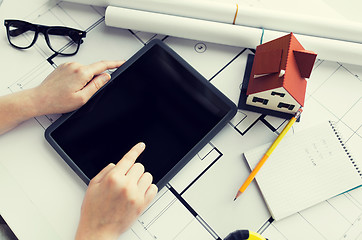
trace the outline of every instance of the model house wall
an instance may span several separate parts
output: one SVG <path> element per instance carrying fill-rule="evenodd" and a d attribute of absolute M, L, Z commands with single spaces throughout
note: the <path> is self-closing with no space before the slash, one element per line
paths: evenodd
<path fill-rule="evenodd" d="M 291 113 L 297 111 L 300 105 L 283 87 L 264 91 L 259 93 L 251 94 L 247 97 L 247 104 L 269 109 L 282 112 Z"/>

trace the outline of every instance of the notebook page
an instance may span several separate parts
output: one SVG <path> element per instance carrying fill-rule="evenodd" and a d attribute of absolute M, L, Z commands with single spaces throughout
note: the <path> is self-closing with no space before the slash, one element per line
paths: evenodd
<path fill-rule="evenodd" d="M 295 134 L 284 139 L 279 144 L 256 176 L 256 180 L 267 204 L 270 211 L 275 220 L 283 218 L 321 202 L 339 194 L 361 185 L 362 181 L 360 175 L 351 161 L 334 131 L 329 122 L 325 123 Z M 251 169 L 253 169 L 269 147 L 269 143 L 245 153 L 244 154 Z"/>

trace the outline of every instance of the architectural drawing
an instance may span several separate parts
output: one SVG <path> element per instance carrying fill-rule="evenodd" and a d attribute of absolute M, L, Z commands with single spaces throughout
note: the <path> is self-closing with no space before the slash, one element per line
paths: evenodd
<path fill-rule="evenodd" d="M 235 229 L 248 229 L 262 234 L 271 239 L 360 239 L 362 234 L 362 188 L 341 195 L 278 222 L 273 221 L 255 181 L 250 185 L 245 194 L 234 203 L 234 194 L 250 172 L 242 152 L 274 140 L 287 122 L 283 119 L 240 109 L 236 115 L 217 136 L 212 139 L 159 193 L 154 201 L 133 226 L 121 239 L 138 240 L 152 240 L 221 239 Z M 72 61 L 88 64 L 104 59 L 122 59 L 126 60 L 151 40 L 155 38 L 161 39 L 174 50 L 237 105 L 248 55 L 253 54 L 254 50 L 241 47 L 232 47 L 129 30 L 106 27 L 104 23 L 104 9 L 102 8 L 59 1 L 49 1 L 30 14 L 24 17 L 27 21 L 49 25 L 63 25 L 87 31 L 87 35 L 77 55 L 70 57 L 54 56 L 43 41 L 38 41 L 34 47 L 25 51 L 20 51 L 8 45 L 5 38 L 0 40 L 1 50 L 13 56 L 8 62 L 2 62 L 0 69 L 4 72 L 15 64 L 23 67 L 6 76 L 0 83 L 0 93 L 4 94 L 18 91 L 36 86 L 52 71 L 62 63 Z M 0 165 L 14 178 L 38 211 L 60 239 L 71 239 L 76 229 L 80 206 L 86 186 L 80 180 L 44 140 L 43 134 L 45 129 L 61 115 L 50 115 L 37 117 L 25 123 L 11 133 L 0 137 Z M 362 67 L 317 60 L 307 86 L 304 111 L 300 122 L 295 124 L 294 129 L 304 128 L 326 119 L 336 121 L 344 136 L 345 140 L 356 157 L 361 159 L 362 129 L 360 120 L 362 109 Z M 21 140 L 15 148 L 15 139 L 21 136 Z M 55 186 L 60 192 L 53 191 Z M 294 134 L 292 129 L 288 134 Z M 26 155 L 32 162 L 27 161 Z M 22 151 L 15 150 L 22 147 Z"/>

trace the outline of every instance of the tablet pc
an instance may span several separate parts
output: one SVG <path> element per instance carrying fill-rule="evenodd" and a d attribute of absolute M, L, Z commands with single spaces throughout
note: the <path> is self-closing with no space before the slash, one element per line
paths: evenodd
<path fill-rule="evenodd" d="M 111 80 L 104 86 L 84 105 L 76 111 L 62 115 L 59 119 L 46 129 L 45 134 L 46 139 L 51 145 L 84 182 L 88 184 L 90 180 L 111 162 L 116 163 L 138 142 L 146 143 L 146 149 L 137 160 L 145 166 L 145 170 L 151 173 L 157 186 L 161 189 L 201 148 L 211 140 L 236 113 L 236 105 L 225 96 L 162 41 L 158 40 L 152 40 L 128 60 L 111 75 Z"/>

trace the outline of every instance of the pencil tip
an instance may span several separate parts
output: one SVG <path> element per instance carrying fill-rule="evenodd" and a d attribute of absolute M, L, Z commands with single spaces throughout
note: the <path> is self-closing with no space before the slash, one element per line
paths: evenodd
<path fill-rule="evenodd" d="M 238 191 L 234 199 L 234 201 L 243 193 L 239 191 Z"/>

